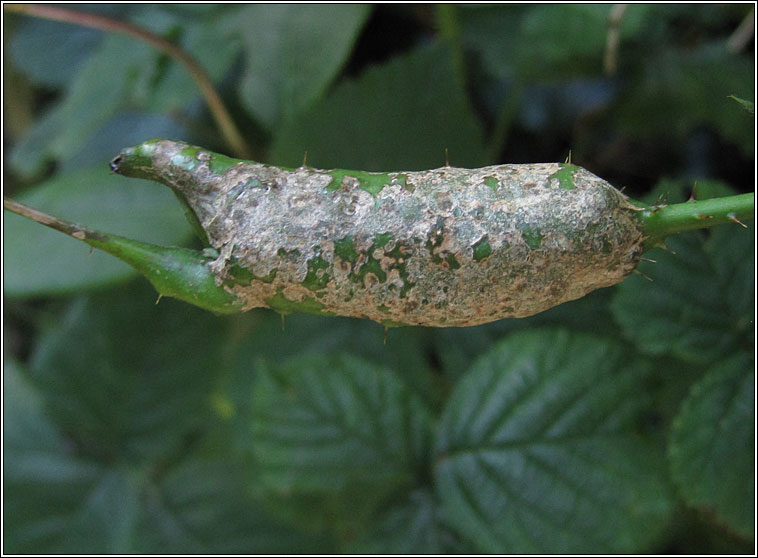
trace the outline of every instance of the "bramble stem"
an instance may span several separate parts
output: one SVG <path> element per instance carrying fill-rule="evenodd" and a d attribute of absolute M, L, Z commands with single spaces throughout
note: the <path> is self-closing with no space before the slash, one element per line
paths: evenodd
<path fill-rule="evenodd" d="M 189 54 L 173 43 L 160 36 L 140 27 L 101 16 L 80 12 L 43 4 L 5 4 L 4 10 L 30 16 L 53 20 L 126 35 L 148 43 L 184 66 L 194 81 L 205 100 L 224 138 L 237 156 L 245 159 L 250 158 L 250 150 L 203 67 Z"/>
<path fill-rule="evenodd" d="M 665 237 L 678 233 L 690 230 L 706 228 L 732 222 L 739 224 L 754 217 L 754 193 L 736 195 L 704 200 L 691 200 L 686 202 L 658 207 L 646 208 L 641 214 L 642 228 L 643 232 L 648 239 L 645 244 L 646 248 L 651 248 L 661 244 Z"/>
<path fill-rule="evenodd" d="M 208 264 L 210 259 L 199 251 L 182 248 L 159 246 L 111 234 L 102 233 L 55 217 L 10 199 L 4 198 L 5 209 L 66 234 L 114 256 L 130 265 L 147 278 L 162 296 L 173 297 L 220 314 L 235 313 L 241 311 L 241 302 L 221 286 L 216 284 L 214 276 Z"/>
<path fill-rule="evenodd" d="M 4 197 L 4 208 L 12 212 L 76 238 L 82 239 L 81 237 L 89 231 L 72 223 L 62 220 L 30 207 L 10 199 Z"/>

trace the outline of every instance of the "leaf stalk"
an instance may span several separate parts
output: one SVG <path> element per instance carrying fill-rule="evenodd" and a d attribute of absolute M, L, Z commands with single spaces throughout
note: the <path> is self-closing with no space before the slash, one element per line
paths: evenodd
<path fill-rule="evenodd" d="M 4 209 L 54 229 L 114 256 L 130 265 L 149 280 L 161 295 L 175 298 L 220 314 L 241 312 L 241 304 L 236 297 L 224 289 L 222 285 L 217 285 L 209 264 L 212 258 L 199 251 L 183 248 L 159 246 L 111 234 L 107 234 L 60 219 L 10 199 L 4 197 Z"/>

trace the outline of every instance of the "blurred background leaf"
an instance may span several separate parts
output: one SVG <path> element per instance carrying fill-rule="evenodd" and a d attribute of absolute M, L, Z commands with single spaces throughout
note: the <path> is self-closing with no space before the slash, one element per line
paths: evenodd
<path fill-rule="evenodd" d="M 51 552 L 82 551 L 82 546 L 70 543 L 71 538 L 82 532 L 81 524 L 77 530 L 78 516 L 87 505 L 86 495 L 92 491 L 103 471 L 102 466 L 79 459 L 70 452 L 65 438 L 45 414 L 43 400 L 26 378 L 17 363 L 5 360 L 3 373 L 4 495 L 4 527 L 9 532 L 4 545 L 16 552 Z M 108 547 L 108 536 L 97 529 L 87 529 L 95 546 Z"/>
<path fill-rule="evenodd" d="M 398 56 L 387 64 L 369 69 L 355 81 L 340 85 L 307 115 L 282 129 L 272 147 L 272 161 L 287 166 L 297 166 L 307 151 L 309 164 L 325 168 L 352 168 L 371 171 L 392 169 L 419 170 L 444 166 L 446 148 L 455 166 L 474 167 L 483 165 L 483 146 L 478 125 L 468 105 L 462 83 L 452 63 L 451 52 L 443 43 L 420 48 L 405 56 Z"/>
<path fill-rule="evenodd" d="M 355 40 L 370 13 L 370 6 L 353 4 L 338 6 L 290 5 L 250 5 L 241 7 L 228 14 L 227 25 L 239 35 L 245 46 L 245 67 L 240 84 L 239 92 L 242 101 L 250 113 L 254 115 L 269 129 L 289 122 L 321 98 L 348 58 Z"/>

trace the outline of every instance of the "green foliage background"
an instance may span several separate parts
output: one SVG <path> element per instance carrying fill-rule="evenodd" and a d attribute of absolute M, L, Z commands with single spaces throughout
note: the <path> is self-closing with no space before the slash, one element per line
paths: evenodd
<path fill-rule="evenodd" d="M 58 233 L 4 214 L 4 551 L 11 553 L 285 553 L 304 552 L 443 553 L 752 552 L 754 541 L 754 228 L 727 227 L 670 238 L 669 251 L 651 251 L 638 276 L 537 316 L 466 329 L 392 329 L 359 320 L 292 315 L 285 320 L 266 310 L 222 318 L 169 299 L 155 303 L 155 292 L 125 266 Z M 83 6 L 79 8 L 145 27 L 177 42 L 206 67 L 260 160 L 274 164 L 314 166 L 407 171 L 442 166 L 447 155 L 454 166 L 564 160 L 566 156 L 639 198 L 684 201 L 697 181 L 698 198 L 754 190 L 754 118 L 728 95 L 754 99 L 753 41 L 735 50 L 728 41 L 751 5 L 630 5 L 621 22 L 616 74 L 603 73 L 610 5 L 451 6 L 161 5 Z M 184 68 L 145 44 L 81 27 L 5 14 L 5 194 L 60 217 L 148 242 L 194 245 L 178 204 L 166 188 L 109 174 L 107 163 L 122 147 L 155 137 L 177 138 L 230 154 Z"/>

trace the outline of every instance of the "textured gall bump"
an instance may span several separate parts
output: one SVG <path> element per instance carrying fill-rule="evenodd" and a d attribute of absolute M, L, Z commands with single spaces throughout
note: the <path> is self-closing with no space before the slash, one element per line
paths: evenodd
<path fill-rule="evenodd" d="M 479 169 L 442 168 L 418 172 L 386 173 L 305 168 L 285 169 L 226 157 L 179 142 L 160 140 L 125 150 L 112 162 L 115 172 L 156 180 L 170 186 L 190 207 L 218 256 L 210 265 L 218 283 L 243 302 L 244 309 L 267 307 L 284 313 L 297 311 L 368 318 L 386 325 L 471 326 L 505 318 L 529 316 L 623 280 L 637 265 L 644 245 L 635 206 L 611 185 L 578 166 L 557 163 L 491 166 Z"/>

